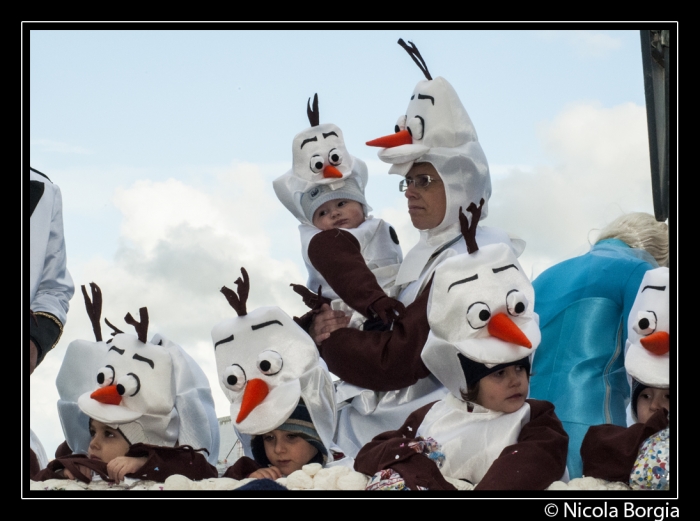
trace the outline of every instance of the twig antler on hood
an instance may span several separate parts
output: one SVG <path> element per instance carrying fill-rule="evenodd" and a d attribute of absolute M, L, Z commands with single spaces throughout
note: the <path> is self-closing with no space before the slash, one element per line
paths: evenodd
<path fill-rule="evenodd" d="M 476 240 L 476 230 L 481 214 L 481 210 L 485 202 L 486 201 L 482 198 L 478 207 L 472 201 L 466 210 L 472 214 L 472 221 L 470 226 L 467 216 L 462 211 L 462 206 L 459 210 L 459 216 L 461 231 L 466 243 L 469 255 L 479 250 Z"/>
<path fill-rule="evenodd" d="M 125 322 L 135 327 L 137 334 L 139 340 L 144 343 L 147 343 L 147 334 L 149 322 L 148 312 L 146 306 L 139 309 L 140 318 L 140 322 L 137 322 L 129 312 L 124 318 Z"/>
<path fill-rule="evenodd" d="M 318 97 L 317 93 L 314 95 L 313 108 L 310 103 L 311 97 L 307 102 L 307 114 L 311 128 L 312 127 L 318 126 L 320 121 L 320 116 L 318 106 Z"/>
<path fill-rule="evenodd" d="M 410 46 L 406 44 L 403 39 L 399 39 L 398 44 L 402 46 L 411 57 L 418 66 L 428 80 L 432 80 L 433 79 L 429 72 L 426 64 L 420 53 L 417 48 L 413 42 L 408 42 Z"/>
<path fill-rule="evenodd" d="M 109 327 L 113 330 L 111 334 L 112 338 L 118 334 L 123 334 L 123 331 L 120 330 L 115 326 L 109 322 L 109 321 L 105 316 L 104 320 L 108 327 Z M 106 343 L 110 343 L 113 339 L 109 339 Z"/>
<path fill-rule="evenodd" d="M 94 332 L 96 341 L 98 342 L 102 341 L 102 338 L 100 322 L 102 306 L 102 298 L 101 289 L 93 281 L 88 285 L 90 285 L 92 296 L 92 302 L 87 293 L 85 285 L 81 285 L 81 288 L 85 303 L 87 313 L 92 325 L 93 332 Z"/>
<path fill-rule="evenodd" d="M 246 304 L 249 293 L 249 278 L 246 270 L 242 266 L 241 271 L 243 276 L 243 280 L 239 277 L 235 282 L 237 288 L 238 296 L 234 291 L 224 285 L 220 291 L 223 293 L 231 306 L 237 312 L 238 316 L 245 316 L 247 313 Z"/>

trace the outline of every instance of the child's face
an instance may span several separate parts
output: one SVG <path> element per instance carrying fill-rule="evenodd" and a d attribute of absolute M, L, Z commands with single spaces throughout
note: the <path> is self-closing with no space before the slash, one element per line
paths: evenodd
<path fill-rule="evenodd" d="M 478 395 L 475 401 L 480 405 L 490 410 L 499 412 L 510 413 L 514 412 L 520 409 L 524 403 L 528 393 L 528 373 L 525 367 L 514 365 L 483 377 L 479 382 L 479 388 Z"/>
<path fill-rule="evenodd" d="M 116 457 L 125 456 L 129 449 L 129 443 L 117 429 L 114 429 L 96 420 L 90 419 L 90 432 L 91 440 L 88 450 L 88 456 L 92 459 L 96 459 L 108 463 Z"/>
<path fill-rule="evenodd" d="M 293 472 L 299 470 L 311 460 L 319 451 L 299 435 L 292 432 L 280 430 L 274 430 L 263 435 L 263 439 L 266 456 L 274 466 L 278 468 L 285 477 Z"/>
<path fill-rule="evenodd" d="M 644 423 L 656 412 L 661 408 L 670 409 L 670 389 L 664 389 L 648 387 L 639 394 L 637 402 L 637 417 L 639 423 Z"/>
<path fill-rule="evenodd" d="M 363 207 L 359 202 L 346 199 L 336 199 L 328 201 L 323 204 L 315 211 L 312 222 L 314 226 L 322 230 L 330 230 L 336 228 L 342 228 L 346 229 L 357 228 L 365 219 Z"/>

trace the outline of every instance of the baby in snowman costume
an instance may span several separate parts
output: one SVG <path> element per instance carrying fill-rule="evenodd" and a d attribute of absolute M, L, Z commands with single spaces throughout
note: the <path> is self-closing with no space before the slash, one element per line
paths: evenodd
<path fill-rule="evenodd" d="M 303 293 L 307 302 L 310 292 L 320 291 L 324 302 L 331 302 L 332 309 L 343 310 L 350 318 L 349 327 L 362 328 L 368 319 L 374 319 L 372 328 L 389 324 L 403 313 L 405 306 L 393 298 L 398 294 L 393 284 L 403 258 L 396 231 L 385 221 L 372 217 L 364 193 L 368 177 L 366 163 L 348 153 L 340 128 L 332 124 L 319 124 L 318 98 L 315 94 L 313 105 L 306 106 L 311 127 L 297 134 L 293 141 L 293 167 L 272 183 L 278 198 L 299 221 L 303 257 L 309 274 L 306 292 L 295 286 L 295 291 Z M 339 236 L 343 245 L 342 252 L 338 250 Z M 301 324 L 306 330 L 308 325 L 303 318 Z"/>
<path fill-rule="evenodd" d="M 66 445 L 72 454 L 57 458 L 32 479 L 39 481 L 50 479 L 77 479 L 86 483 L 99 478 L 119 483 L 126 478 L 144 479 L 162 482 L 171 475 L 180 474 L 194 480 L 218 477 L 214 464 L 218 456 L 219 434 L 213 401 L 206 377 L 194 360 L 178 345 L 157 334 L 147 342 L 148 313 L 146 308 L 141 308 L 139 322 L 128 313 L 124 320 L 135 327 L 137 336 L 123 333 L 107 322 L 114 330 L 113 338 L 103 342 L 100 326 L 101 292 L 97 285 L 91 283 L 93 296 L 91 303 L 84 286 L 83 292 L 97 342 L 77 340 L 69 345 L 56 383 L 60 394 L 59 413 L 66 437 Z"/>

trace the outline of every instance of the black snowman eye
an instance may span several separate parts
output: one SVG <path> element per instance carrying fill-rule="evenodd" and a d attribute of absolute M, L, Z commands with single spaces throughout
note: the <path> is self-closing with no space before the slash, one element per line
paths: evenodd
<path fill-rule="evenodd" d="M 521 292 L 517 290 L 511 290 L 507 295 L 506 299 L 506 303 L 508 312 L 511 316 L 520 316 L 527 310 L 528 306 L 528 301 L 525 295 Z"/>
<path fill-rule="evenodd" d="M 399 117 L 395 126 L 395 132 L 397 133 L 401 131 L 406 129 L 406 124 L 407 116 L 403 115 Z"/>
<path fill-rule="evenodd" d="M 419 116 L 415 116 L 407 123 L 407 127 L 409 131 L 414 139 L 419 140 L 423 138 L 424 132 L 424 123 L 423 118 Z"/>
<path fill-rule="evenodd" d="M 467 319 L 471 327 L 475 329 L 481 329 L 487 324 L 491 316 L 490 308 L 486 303 L 480 302 L 476 302 L 469 307 L 467 313 Z"/>
<path fill-rule="evenodd" d="M 223 372 L 222 381 L 227 388 L 235 392 L 242 390 L 247 381 L 245 372 L 241 366 L 237 364 L 233 364 L 225 369 Z"/>
<path fill-rule="evenodd" d="M 111 365 L 107 365 L 99 370 L 97 377 L 97 382 L 100 387 L 104 387 L 107 386 L 112 385 L 113 381 L 114 381 L 115 373 L 114 369 Z"/>
<path fill-rule="evenodd" d="M 342 162 L 342 154 L 337 150 L 339 149 L 334 148 L 329 152 L 328 157 L 329 161 L 331 165 L 336 166 L 340 165 Z"/>
<path fill-rule="evenodd" d="M 657 319 L 656 314 L 652 311 L 639 311 L 637 315 L 637 319 L 633 326 L 633 328 L 636 332 L 642 336 L 647 336 L 655 332 L 657 325 Z"/>
<path fill-rule="evenodd" d="M 317 155 L 312 156 L 310 160 L 310 168 L 314 173 L 318 173 L 322 171 L 325 165 L 324 160 L 320 155 L 316 154 Z"/>
<path fill-rule="evenodd" d="M 117 392 L 122 396 L 133 396 L 137 394 L 140 390 L 140 380 L 136 374 L 132 373 L 128 373 L 124 378 L 120 378 L 119 382 L 116 387 L 117 387 Z"/>
<path fill-rule="evenodd" d="M 283 360 L 280 354 L 271 350 L 265 350 L 258 355 L 258 359 L 257 366 L 263 374 L 270 376 L 278 373 L 283 368 Z"/>

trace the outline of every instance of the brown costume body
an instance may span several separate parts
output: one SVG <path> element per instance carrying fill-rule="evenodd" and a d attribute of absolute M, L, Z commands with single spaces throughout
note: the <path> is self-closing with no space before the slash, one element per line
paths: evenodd
<path fill-rule="evenodd" d="M 560 479 L 565 472 L 568 437 L 554 411 L 554 407 L 550 402 L 527 399 L 530 409 L 530 421 L 522 428 L 517 443 L 503 448 L 499 457 L 493 462 L 481 481 L 476 485 L 475 490 L 543 490 L 555 481 Z M 376 437 L 360 451 L 355 460 L 355 470 L 371 476 L 378 471 L 391 468 L 401 475 L 410 489 L 417 490 L 419 486 L 432 490 L 457 490 L 444 477 L 435 462 L 408 446 L 434 402 L 418 409 L 410 415 L 400 429 L 383 433 Z"/>

